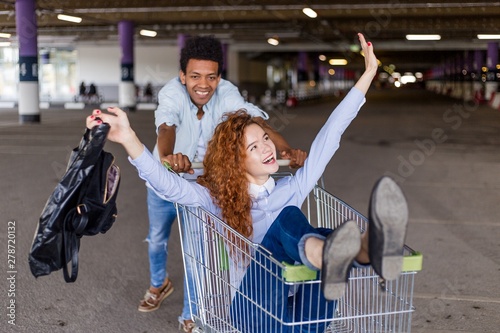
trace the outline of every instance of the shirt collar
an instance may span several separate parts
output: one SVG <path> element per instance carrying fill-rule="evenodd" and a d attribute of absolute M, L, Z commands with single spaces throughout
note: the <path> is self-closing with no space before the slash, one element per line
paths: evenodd
<path fill-rule="evenodd" d="M 211 113 L 212 106 L 214 102 L 214 101 L 217 97 L 216 96 L 217 92 L 217 88 L 216 87 L 216 92 L 206 104 L 202 106 L 202 110 L 206 113 Z M 193 102 L 188 94 L 189 101 L 191 110 L 192 110 L 196 116 L 197 111 L 198 113 L 198 108 Z M 187 89 L 186 92 L 187 94 Z"/>
<path fill-rule="evenodd" d="M 268 177 L 270 178 L 262 185 L 258 185 L 253 183 L 249 183 L 249 192 L 250 196 L 254 198 L 258 198 L 262 193 L 267 191 L 267 194 L 271 194 L 271 193 L 275 187 L 275 181 L 272 177 Z"/>

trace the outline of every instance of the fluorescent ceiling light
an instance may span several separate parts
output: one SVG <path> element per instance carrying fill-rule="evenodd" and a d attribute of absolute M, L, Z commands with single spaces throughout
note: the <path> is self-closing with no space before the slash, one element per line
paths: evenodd
<path fill-rule="evenodd" d="M 415 83 L 416 81 L 416 77 L 412 74 L 407 74 L 405 73 L 400 79 L 403 84 L 411 83 Z"/>
<path fill-rule="evenodd" d="M 271 45 L 276 46 L 279 44 L 279 40 L 275 37 L 270 37 L 272 38 L 268 38 L 267 42 Z"/>
<path fill-rule="evenodd" d="M 479 39 L 500 39 L 500 34 L 478 34 L 477 37 Z"/>
<path fill-rule="evenodd" d="M 347 65 L 347 63 L 348 63 L 346 59 L 330 59 L 329 62 L 330 65 Z"/>
<path fill-rule="evenodd" d="M 317 17 L 317 13 L 312 9 L 308 7 L 306 7 L 302 9 L 303 13 L 309 17 L 311 18 L 315 18 Z"/>
<path fill-rule="evenodd" d="M 11 34 L 7 33 L 0 33 L 0 38 L 10 38 L 11 36 Z"/>
<path fill-rule="evenodd" d="M 82 20 L 82 18 L 68 15 L 60 14 L 58 14 L 57 17 L 60 20 L 67 21 L 75 23 L 80 23 Z"/>
<path fill-rule="evenodd" d="M 410 35 L 406 35 L 406 39 L 409 40 L 440 40 L 442 36 L 435 34 L 420 35 L 414 34 L 408 34 Z"/>
<path fill-rule="evenodd" d="M 155 37 L 157 36 L 157 32 L 155 31 L 142 29 L 141 31 L 140 29 L 140 35 L 150 37 Z"/>
<path fill-rule="evenodd" d="M 11 42 L 0 42 L 0 47 L 6 47 L 11 46 Z"/>

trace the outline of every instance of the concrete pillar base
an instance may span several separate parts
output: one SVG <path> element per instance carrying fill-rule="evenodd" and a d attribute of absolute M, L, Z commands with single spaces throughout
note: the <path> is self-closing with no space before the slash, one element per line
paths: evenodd
<path fill-rule="evenodd" d="M 34 114 L 36 115 L 19 115 L 19 122 L 23 124 L 28 123 L 39 123 L 41 122 L 41 118 L 39 114 Z"/>

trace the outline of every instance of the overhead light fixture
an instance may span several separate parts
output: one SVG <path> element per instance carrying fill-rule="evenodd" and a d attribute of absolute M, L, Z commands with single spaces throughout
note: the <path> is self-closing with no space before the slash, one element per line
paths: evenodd
<path fill-rule="evenodd" d="M 267 39 L 267 42 L 271 45 L 275 46 L 279 45 L 279 41 L 277 37 L 271 37 Z"/>
<path fill-rule="evenodd" d="M 412 41 L 419 40 L 440 40 L 441 38 L 441 36 L 437 34 L 409 34 L 405 36 L 407 40 L 414 40 Z"/>
<path fill-rule="evenodd" d="M 329 62 L 330 65 L 347 65 L 348 61 L 345 59 L 330 59 Z"/>
<path fill-rule="evenodd" d="M 0 33 L 0 38 L 10 38 L 11 36 L 11 34 L 7 33 Z"/>
<path fill-rule="evenodd" d="M 479 39 L 500 39 L 500 34 L 478 34 L 477 37 Z"/>
<path fill-rule="evenodd" d="M 415 83 L 416 81 L 416 77 L 412 74 L 414 73 L 405 73 L 400 79 L 401 83 L 405 84 L 410 83 Z"/>
<path fill-rule="evenodd" d="M 11 42 L 0 42 L 0 47 L 6 47 L 11 46 Z"/>
<path fill-rule="evenodd" d="M 155 37 L 157 36 L 157 32 L 155 31 L 143 29 L 141 30 L 140 31 L 140 35 L 148 37 Z"/>
<path fill-rule="evenodd" d="M 302 9 L 303 13 L 307 16 L 311 18 L 316 18 L 317 16 L 317 14 L 312 8 L 306 7 Z"/>
<path fill-rule="evenodd" d="M 57 17 L 60 20 L 76 23 L 80 23 L 82 20 L 82 18 L 74 16 L 66 15 L 62 14 L 58 14 Z"/>

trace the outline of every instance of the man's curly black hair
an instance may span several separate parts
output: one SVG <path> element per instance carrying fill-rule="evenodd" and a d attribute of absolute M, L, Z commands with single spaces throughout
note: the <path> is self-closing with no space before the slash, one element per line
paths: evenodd
<path fill-rule="evenodd" d="M 190 59 L 203 60 L 208 60 L 213 61 L 218 63 L 218 75 L 222 74 L 223 66 L 223 52 L 221 42 L 213 36 L 195 36 L 197 37 L 192 37 L 187 40 L 184 47 L 182 48 L 180 58 L 180 66 L 183 73 L 186 73 L 187 64 Z"/>

